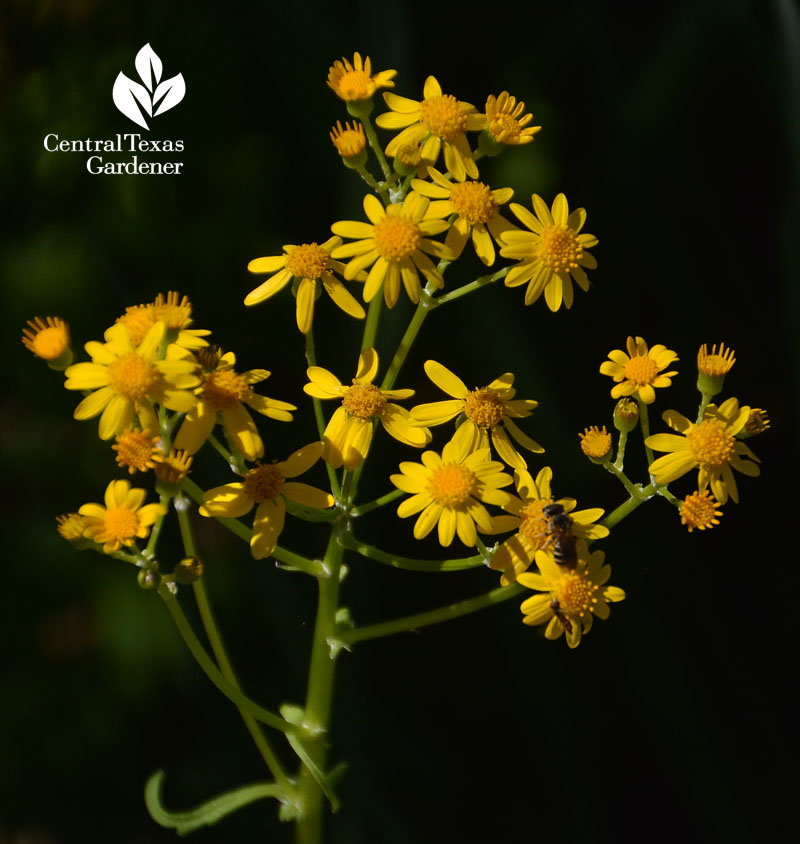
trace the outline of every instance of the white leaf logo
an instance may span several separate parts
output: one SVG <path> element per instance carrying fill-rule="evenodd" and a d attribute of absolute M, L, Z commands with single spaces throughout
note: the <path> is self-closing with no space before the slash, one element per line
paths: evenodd
<path fill-rule="evenodd" d="M 145 129 L 149 129 L 141 110 L 150 117 L 156 116 L 170 109 L 181 102 L 185 95 L 186 87 L 181 73 L 161 83 L 163 66 L 161 60 L 148 43 L 140 49 L 135 58 L 135 67 L 143 84 L 133 81 L 120 71 L 115 81 L 112 94 L 115 105 L 126 117 Z"/>

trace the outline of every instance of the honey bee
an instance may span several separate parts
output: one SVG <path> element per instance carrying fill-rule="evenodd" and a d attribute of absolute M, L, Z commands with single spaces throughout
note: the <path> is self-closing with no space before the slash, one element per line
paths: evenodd
<path fill-rule="evenodd" d="M 558 598 L 553 598 L 550 604 L 550 608 L 552 609 L 555 616 L 559 621 L 563 627 L 566 633 L 571 634 L 572 632 L 572 623 L 560 607 L 560 603 Z"/>
<path fill-rule="evenodd" d="M 573 520 L 564 510 L 563 504 L 553 503 L 542 508 L 543 515 L 547 518 L 548 530 L 550 537 L 548 544 L 554 544 L 554 559 L 557 564 L 566 568 L 572 569 L 576 568 L 578 562 L 576 540 L 572 533 Z"/>

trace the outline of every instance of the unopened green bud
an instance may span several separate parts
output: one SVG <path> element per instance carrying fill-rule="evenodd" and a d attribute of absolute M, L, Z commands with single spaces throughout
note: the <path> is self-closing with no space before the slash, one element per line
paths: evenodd
<path fill-rule="evenodd" d="M 172 573 L 173 580 L 180 584 L 185 585 L 193 583 L 203 575 L 204 568 L 202 560 L 197 557 L 186 557 L 177 563 Z"/>
<path fill-rule="evenodd" d="M 140 569 L 137 575 L 137 580 L 140 587 L 144 590 L 148 591 L 157 589 L 161 582 L 161 574 L 156 566 Z"/>
<path fill-rule="evenodd" d="M 637 426 L 639 419 L 639 408 L 637 402 L 630 398 L 625 397 L 620 399 L 617 403 L 614 410 L 613 419 L 616 429 L 622 432 L 630 432 Z"/>

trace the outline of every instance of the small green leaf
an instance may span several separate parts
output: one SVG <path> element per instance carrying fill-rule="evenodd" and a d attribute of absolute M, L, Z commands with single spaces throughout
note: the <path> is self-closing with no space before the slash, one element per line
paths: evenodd
<path fill-rule="evenodd" d="M 332 789 L 330 780 L 319 767 L 311 758 L 301 741 L 295 736 L 287 734 L 287 739 L 294 750 L 314 779 L 318 784 L 330 802 L 332 811 L 337 812 L 340 806 L 340 802 Z M 343 772 L 339 772 L 338 767 L 335 771 L 337 779 Z"/>

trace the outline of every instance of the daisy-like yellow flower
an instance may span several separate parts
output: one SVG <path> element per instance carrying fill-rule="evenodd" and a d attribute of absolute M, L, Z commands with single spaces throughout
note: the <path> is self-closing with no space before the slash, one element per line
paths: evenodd
<path fill-rule="evenodd" d="M 565 633 L 568 646 L 575 649 L 580 643 L 582 636 L 590 631 L 595 616 L 604 620 L 610 615 L 608 603 L 622 601 L 626 593 L 620 588 L 606 585 L 611 573 L 611 567 L 604 564 L 605 553 L 597 550 L 589 555 L 586 543 L 580 540 L 577 544 L 578 552 L 578 566 L 572 570 L 558 566 L 549 555 L 541 551 L 536 552 L 536 561 L 540 574 L 529 572 L 519 575 L 518 580 L 522 585 L 542 593 L 527 599 L 520 605 L 524 615 L 523 623 L 530 625 L 546 624 L 545 637 L 554 641 Z"/>
<path fill-rule="evenodd" d="M 125 313 L 115 321 L 124 324 L 128 329 L 132 341 L 136 346 L 143 340 L 149 330 L 156 322 L 161 321 L 166 325 L 168 341 L 182 348 L 196 350 L 208 345 L 204 338 L 210 334 L 210 330 L 189 328 L 193 321 L 191 317 L 191 303 L 187 296 L 181 296 L 175 291 L 169 291 L 167 295 L 159 293 L 154 302 L 127 308 Z"/>
<path fill-rule="evenodd" d="M 104 499 L 105 507 L 97 503 L 89 503 L 79 507 L 79 515 L 85 517 L 86 521 L 84 536 L 103 546 L 103 552 L 110 553 L 118 550 L 123 546 L 134 546 L 136 538 L 145 538 L 158 518 L 166 514 L 166 509 L 160 503 L 152 503 L 143 506 L 147 493 L 144 489 L 132 488 L 127 480 L 111 481 L 106 490 Z"/>
<path fill-rule="evenodd" d="M 512 482 L 511 476 L 503 472 L 503 464 L 490 460 L 490 449 L 483 449 L 467 454 L 459 443 L 450 440 L 440 455 L 432 451 L 423 452 L 421 463 L 403 462 L 399 467 L 402 474 L 391 475 L 390 479 L 394 485 L 412 496 L 399 504 L 397 515 L 402 518 L 420 513 L 413 530 L 415 539 L 423 539 L 438 523 L 438 539 L 442 546 L 449 546 L 455 535 L 467 546 L 476 546 L 478 530 L 485 533 L 494 533 L 494 521 L 483 503 L 505 507 L 513 497 L 501 489 Z"/>
<path fill-rule="evenodd" d="M 532 114 L 523 114 L 526 105 L 521 101 L 517 102 L 515 97 L 504 91 L 496 97 L 489 94 L 485 105 L 486 129 L 491 139 L 496 143 L 502 145 L 521 145 L 526 144 L 534 140 L 534 135 L 541 130 L 542 126 L 529 126 L 533 118 Z"/>
<path fill-rule="evenodd" d="M 363 125 L 355 120 L 352 125 L 347 121 L 344 126 L 338 120 L 336 126 L 331 129 L 330 134 L 331 140 L 340 156 L 344 159 L 351 160 L 361 156 L 361 164 L 365 160 L 366 140 Z"/>
<path fill-rule="evenodd" d="M 370 57 L 363 59 L 360 54 L 356 51 L 352 63 L 345 56 L 340 60 L 335 61 L 329 69 L 327 83 L 337 96 L 348 102 L 355 102 L 371 98 L 378 88 L 385 88 L 394 87 L 393 79 L 397 74 L 397 70 L 385 70 L 373 75 Z"/>
<path fill-rule="evenodd" d="M 611 397 L 618 398 L 636 394 L 646 405 L 655 402 L 655 388 L 663 388 L 671 385 L 671 377 L 677 374 L 676 370 L 662 372 L 679 358 L 676 353 L 660 343 L 649 349 L 644 338 L 628 336 L 627 341 L 627 353 L 621 350 L 614 350 L 609 353 L 609 360 L 601 363 L 600 372 L 613 378 L 617 384 L 611 389 Z"/>
<path fill-rule="evenodd" d="M 464 443 L 468 451 L 489 447 L 489 435 L 497 452 L 503 461 L 514 468 L 526 469 L 526 462 L 513 445 L 511 438 L 524 448 L 535 453 L 542 453 L 544 449 L 519 429 L 514 419 L 527 418 L 539 404 L 534 400 L 515 400 L 514 377 L 513 373 L 505 373 L 483 388 L 468 390 L 464 382 L 448 369 L 435 361 L 429 360 L 424 364 L 425 372 L 433 383 L 453 398 L 449 400 L 419 405 L 411 409 L 411 419 L 417 425 L 434 426 L 446 423 L 462 413 L 467 417 L 457 430 L 454 439 Z"/>
<path fill-rule="evenodd" d="M 608 528 L 594 523 L 605 513 L 600 507 L 576 511 L 576 501 L 572 498 L 554 498 L 551 489 L 553 473 L 551 467 L 542 467 L 535 480 L 527 470 L 518 470 L 513 474 L 518 497 L 512 496 L 510 503 L 503 508 L 513 515 L 496 518 L 497 533 L 516 529 L 515 534 L 503 542 L 496 550 L 491 561 L 491 568 L 502 572 L 500 581 L 503 586 L 511 585 L 533 563 L 535 554 L 543 551 L 554 560 L 554 546 L 558 536 L 551 528 L 550 520 L 544 513 L 544 508 L 555 503 L 561 504 L 571 521 L 570 532 L 575 539 L 592 540 L 603 538 L 609 534 Z"/>
<path fill-rule="evenodd" d="M 255 393 L 251 386 L 268 378 L 271 374 L 267 370 L 257 369 L 238 374 L 234 368 L 237 359 L 232 351 L 220 355 L 218 350 L 212 350 L 200 358 L 203 365 L 202 383 L 198 389 L 196 406 L 188 412 L 174 441 L 174 448 L 195 454 L 210 435 L 217 421 L 218 412 L 226 430 L 246 459 L 253 461 L 261 458 L 264 453 L 264 446 L 255 424 L 246 407 L 266 416 L 279 421 L 292 421 L 292 411 L 297 409 L 294 405 Z"/>
<path fill-rule="evenodd" d="M 190 390 L 200 382 L 196 362 L 187 358 L 188 353 L 172 344 L 168 346 L 165 360 L 158 360 L 159 349 L 166 330 L 165 324 L 160 321 L 153 324 L 139 344 L 134 344 L 124 323 L 116 323 L 105 332 L 105 343 L 91 341 L 84 346 L 93 361 L 77 363 L 67 368 L 65 387 L 72 390 L 94 391 L 80 402 L 73 417 L 81 421 L 100 415 L 99 432 L 100 439 L 108 439 L 131 427 L 135 417 L 139 417 L 140 427 L 158 431 L 158 422 L 153 409 L 154 402 L 176 411 L 185 412 L 193 408 L 197 400 Z"/>
<path fill-rule="evenodd" d="M 445 167 L 457 181 L 463 181 L 467 175 L 474 179 L 478 178 L 478 171 L 465 132 L 481 130 L 485 124 L 485 116 L 478 113 L 473 105 L 457 100 L 454 96 L 443 94 L 441 86 L 434 76 L 428 76 L 424 84 L 422 101 L 417 101 L 388 92 L 384 93 L 384 100 L 391 111 L 380 115 L 375 119 L 378 126 L 385 129 L 403 129 L 386 146 L 386 156 L 394 156 L 401 146 L 422 143 L 421 159 L 431 165 L 435 164 L 443 148 Z"/>
<path fill-rule="evenodd" d="M 386 303 L 391 309 L 398 300 L 401 283 L 413 303 L 418 303 L 421 291 L 419 272 L 436 287 L 441 288 L 444 284 L 443 278 L 426 254 L 432 255 L 438 259 L 454 257 L 444 244 L 428 239 L 432 235 L 439 234 L 448 228 L 447 220 L 426 218 L 430 200 L 411 191 L 401 204 L 393 204 L 387 208 L 372 194 L 365 195 L 363 206 L 370 223 L 358 221 L 339 221 L 332 226 L 333 233 L 355 240 L 333 249 L 332 256 L 338 259 L 351 258 L 345 269 L 344 276 L 348 281 L 357 278 L 362 271 L 369 267 L 363 294 L 364 301 L 370 302 L 382 287 Z"/>
<path fill-rule="evenodd" d="M 28 328 L 23 329 L 22 342 L 33 354 L 44 360 L 53 368 L 64 370 L 72 362 L 72 353 L 70 345 L 70 336 L 68 324 L 60 318 L 48 316 L 44 319 L 37 317 L 32 320 L 27 320 Z"/>
<path fill-rule="evenodd" d="M 334 505 L 335 499 L 331 494 L 306 484 L 289 480 L 306 472 L 323 454 L 323 442 L 315 442 L 293 452 L 287 460 L 257 466 L 249 471 L 242 481 L 231 483 L 214 488 L 204 493 L 200 514 L 207 517 L 240 518 L 256 506 L 250 545 L 252 556 L 256 559 L 262 559 L 272 554 L 284 525 L 287 500 L 315 509 L 326 509 Z"/>
<path fill-rule="evenodd" d="M 511 230 L 502 235 L 503 246 L 500 253 L 503 257 L 519 260 L 518 264 L 511 268 L 504 282 L 507 287 L 515 287 L 528 283 L 524 299 L 525 305 L 530 305 L 544 293 L 546 304 L 551 311 L 557 311 L 562 303 L 568 308 L 572 306 L 574 295 L 572 280 L 586 292 L 591 284 L 583 268 L 596 269 L 597 261 L 587 250 L 599 242 L 594 235 L 581 233 L 586 217 L 585 209 L 579 208 L 570 213 L 566 196 L 560 192 L 556 197 L 550 210 L 540 196 L 533 194 L 532 199 L 533 214 L 521 205 L 512 202 L 510 209 L 529 231 Z"/>
<path fill-rule="evenodd" d="M 604 459 L 610 454 L 612 446 L 612 437 L 607 431 L 605 425 L 601 429 L 595 425 L 585 429 L 584 433 L 579 433 L 580 443 L 581 449 L 586 456 L 593 460 L 600 461 Z"/>
<path fill-rule="evenodd" d="M 428 212 L 430 216 L 437 218 L 458 214 L 449 230 L 445 242 L 446 247 L 458 258 L 471 235 L 474 249 L 481 261 L 488 267 L 495 262 L 495 250 L 492 237 L 498 241 L 502 233 L 515 227 L 499 215 L 499 206 L 508 202 L 513 195 L 512 187 L 493 190 L 480 181 L 465 181 L 454 183 L 434 168 L 430 166 L 429 171 L 432 182 L 416 179 L 411 182 L 412 188 L 422 195 L 433 199 Z"/>
<path fill-rule="evenodd" d="M 339 308 L 351 316 L 361 319 L 366 315 L 363 308 L 334 274 L 344 272 L 344 265 L 332 259 L 331 252 L 342 243 L 341 238 L 333 237 L 320 245 L 315 242 L 299 245 L 284 245 L 284 255 L 257 258 L 249 262 L 248 270 L 254 274 L 273 273 L 270 277 L 245 297 L 244 304 L 250 306 L 258 304 L 279 292 L 293 279 L 298 279 L 296 295 L 296 320 L 301 333 L 307 333 L 312 326 L 315 301 L 322 288 Z"/>
<path fill-rule="evenodd" d="M 648 470 L 658 484 L 668 484 L 695 468 L 699 469 L 698 488 L 701 493 L 709 486 L 714 496 L 720 504 L 725 504 L 729 497 L 738 504 L 738 491 L 733 469 L 752 478 L 760 474 L 759 461 L 746 444 L 736 437 L 745 426 L 750 416 L 750 407 L 740 407 L 737 399 L 732 397 L 718 407 L 712 404 L 706 408 L 703 420 L 699 423 L 694 423 L 676 411 L 670 410 L 663 414 L 664 421 L 680 434 L 661 433 L 648 437 L 645 442 L 650 449 L 669 453 L 653 461 Z"/>
<path fill-rule="evenodd" d="M 404 400 L 414 395 L 413 389 L 381 390 L 372 383 L 378 373 L 379 359 L 374 348 L 366 348 L 359 356 L 357 372 L 351 386 L 345 387 L 336 376 L 322 367 L 314 366 L 308 368 L 309 383 L 302 388 L 307 394 L 320 399 L 341 399 L 342 404 L 334 413 L 327 425 L 323 437 L 325 447 L 324 458 L 335 470 L 342 466 L 351 471 L 365 461 L 372 439 L 375 419 L 379 420 L 386 432 L 401 443 L 420 448 L 430 443 L 431 435 L 427 428 L 413 426 L 408 411 L 390 400 Z"/>
<path fill-rule="evenodd" d="M 690 534 L 694 529 L 705 530 L 719 524 L 719 519 L 722 515 L 722 511 L 718 509 L 718 504 L 707 488 L 702 493 L 698 491 L 686 496 L 682 503 L 680 511 L 681 523 L 686 526 Z"/>
<path fill-rule="evenodd" d="M 130 474 L 137 472 L 143 472 L 153 468 L 163 455 L 159 447 L 160 435 L 153 435 L 150 430 L 132 429 L 117 435 L 115 443 L 111 448 L 117 452 L 116 461 L 119 466 L 127 468 Z"/>

